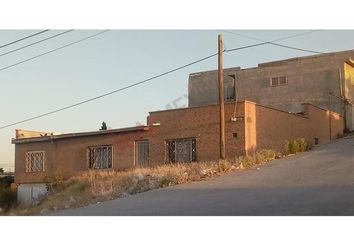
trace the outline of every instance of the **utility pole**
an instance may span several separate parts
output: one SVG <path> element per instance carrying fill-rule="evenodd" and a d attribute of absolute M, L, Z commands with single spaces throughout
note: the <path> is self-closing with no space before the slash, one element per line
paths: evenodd
<path fill-rule="evenodd" d="M 329 91 L 329 140 L 333 139 L 332 138 L 332 120 L 331 105 L 331 95 L 332 93 L 333 92 Z"/>
<path fill-rule="evenodd" d="M 219 96 L 220 116 L 220 157 L 221 159 L 225 159 L 225 126 L 224 105 L 224 90 L 223 69 L 223 49 L 222 36 L 220 33 L 218 36 L 218 72 L 219 92 Z"/>

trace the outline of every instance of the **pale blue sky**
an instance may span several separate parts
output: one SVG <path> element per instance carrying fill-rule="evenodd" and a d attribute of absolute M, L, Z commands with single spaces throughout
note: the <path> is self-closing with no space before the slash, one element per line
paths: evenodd
<path fill-rule="evenodd" d="M 112 30 L 101 35 L 34 60 L 0 72 L 0 105 L 1 111 L 0 126 L 15 122 L 120 88 L 217 52 L 217 33 L 223 33 L 224 42 L 227 49 L 257 43 L 259 42 L 215 30 L 176 30 L 170 31 L 134 30 L 130 31 Z M 65 132 L 74 132 L 98 130 L 102 121 L 106 121 L 108 126 L 114 128 L 133 126 L 138 122 L 145 123 L 148 112 L 164 109 L 176 99 L 182 96 L 179 106 L 187 105 L 187 100 L 184 96 L 187 92 L 189 73 L 217 69 L 217 58 L 215 57 L 140 86 L 58 113 L 15 126 L 0 130 L 0 167 L 8 168 L 14 162 L 14 147 L 10 142 L 15 133 L 16 128 L 24 129 Z M 324 52 L 340 51 L 354 48 L 354 31 L 324 30 L 278 42 L 284 44 Z M 304 52 L 267 45 L 225 54 L 224 59 L 224 67 L 232 67 L 239 66 L 243 68 L 255 66 L 259 63 L 299 56 L 311 55 Z M 100 30 L 77 30 L 48 41 L 6 56 L 0 57 L 0 68 L 17 62 L 98 32 Z M 266 40 L 272 40 L 309 30 L 230 30 L 235 32 Z M 0 46 L 9 42 L 34 33 L 39 30 L 1 30 L 0 35 Z M 0 49 L 0 54 L 35 41 L 62 32 L 56 29 L 22 42 Z"/>

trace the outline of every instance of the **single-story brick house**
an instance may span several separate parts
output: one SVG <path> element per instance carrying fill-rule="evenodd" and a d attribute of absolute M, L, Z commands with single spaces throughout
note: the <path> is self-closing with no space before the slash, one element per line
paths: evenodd
<path fill-rule="evenodd" d="M 219 105 L 209 105 L 169 110 L 150 112 L 146 126 L 140 126 L 110 130 L 63 134 L 50 133 L 21 130 L 16 130 L 16 138 L 12 139 L 12 143 L 15 144 L 15 181 L 18 185 L 18 200 L 26 202 L 34 201 L 46 192 L 46 182 L 49 177 L 59 173 L 66 178 L 89 169 L 109 169 L 120 170 L 142 166 L 154 166 L 165 163 L 176 162 L 211 161 L 219 159 Z M 303 137 L 309 142 L 319 141 L 319 143 L 326 142 L 343 134 L 344 126 L 344 120 L 340 114 L 309 104 L 303 104 L 303 111 L 300 115 L 264 106 L 248 101 L 240 102 L 229 102 L 225 104 L 226 157 L 232 158 L 242 155 L 251 154 L 258 150 L 267 149 L 282 150 L 286 140 Z"/>

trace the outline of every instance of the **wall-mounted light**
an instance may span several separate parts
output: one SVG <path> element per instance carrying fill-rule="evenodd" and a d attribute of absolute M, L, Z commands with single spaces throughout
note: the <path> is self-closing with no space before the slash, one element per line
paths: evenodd
<path fill-rule="evenodd" d="M 231 121 L 234 122 L 240 122 L 244 121 L 244 117 L 231 117 Z"/>
<path fill-rule="evenodd" d="M 160 126 L 160 122 L 158 122 L 156 123 L 151 124 L 154 126 Z"/>

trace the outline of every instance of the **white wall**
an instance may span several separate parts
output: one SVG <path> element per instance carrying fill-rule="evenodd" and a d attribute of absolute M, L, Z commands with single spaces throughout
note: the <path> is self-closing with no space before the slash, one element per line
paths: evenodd
<path fill-rule="evenodd" d="M 46 196 L 48 192 L 47 185 L 43 183 L 39 183 L 41 184 L 20 184 L 17 189 L 17 200 L 19 203 L 30 204 L 37 204 Z"/>

